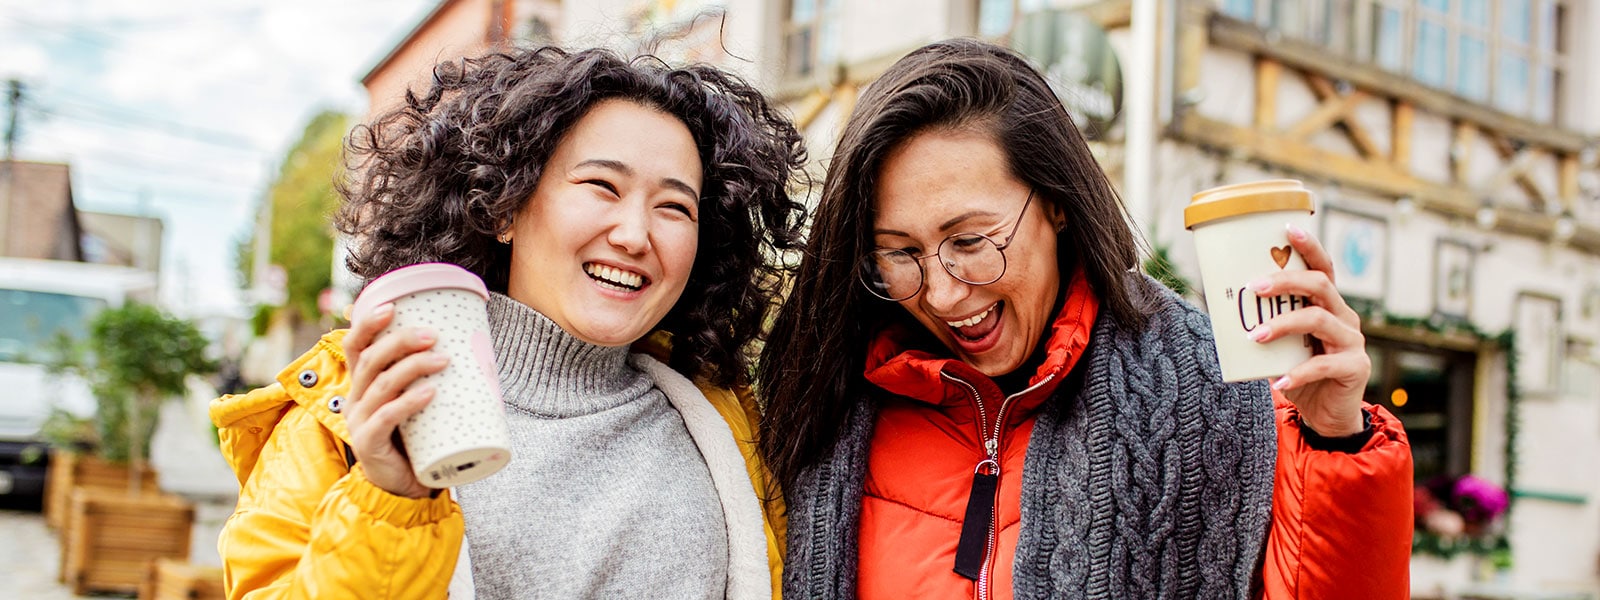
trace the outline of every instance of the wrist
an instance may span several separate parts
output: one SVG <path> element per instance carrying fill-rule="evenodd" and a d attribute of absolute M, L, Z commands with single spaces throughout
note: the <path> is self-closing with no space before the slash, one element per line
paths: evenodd
<path fill-rule="evenodd" d="M 1301 436 L 1307 445 L 1317 450 L 1351 453 L 1357 453 L 1363 450 L 1375 433 L 1371 425 L 1371 414 L 1366 411 L 1361 411 L 1360 425 L 1355 432 L 1344 435 L 1325 435 L 1314 425 L 1301 418 L 1299 423 L 1301 427 Z"/>
<path fill-rule="evenodd" d="M 1324 438 L 1341 438 L 1360 434 L 1369 428 L 1370 424 L 1366 411 L 1359 410 L 1348 416 L 1331 417 L 1325 416 L 1319 419 L 1301 415 L 1300 420 L 1303 427 Z"/>

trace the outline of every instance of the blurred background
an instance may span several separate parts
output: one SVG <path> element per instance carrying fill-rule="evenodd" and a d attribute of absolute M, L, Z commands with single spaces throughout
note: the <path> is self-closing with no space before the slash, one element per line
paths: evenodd
<path fill-rule="evenodd" d="M 0 530 L 12 543 L 0 548 L 0 597 L 51 598 L 86 592 L 214 594 L 217 528 L 231 511 L 238 484 L 220 458 L 204 406 L 215 395 L 264 385 L 338 319 L 359 284 L 342 269 L 341 243 L 328 226 L 342 137 L 356 124 L 401 100 L 406 88 L 427 84 L 432 64 L 506 45 L 597 46 L 715 64 L 743 75 L 785 106 L 807 137 L 817 182 L 859 91 L 908 50 L 945 37 L 978 36 L 1011 46 L 1036 61 L 1080 125 L 1150 248 L 1143 268 L 1202 304 L 1193 246 L 1180 215 L 1192 192 L 1218 185 L 1274 177 L 1300 178 L 1318 193 L 1317 234 L 1334 255 L 1340 289 L 1362 315 L 1375 371 L 1367 395 L 1406 421 L 1418 476 L 1412 586 L 1416 598 L 1600 598 L 1600 199 L 1600 39 L 1600 4 L 1583 0 L 379 0 L 0 1 L 0 468 Z M 188 327 L 203 341 L 182 369 L 183 385 L 129 411 L 110 410 L 92 361 L 79 357 L 115 313 L 153 304 L 175 331 Z M 85 546 L 63 532 L 112 520 L 114 499 L 95 500 L 97 487 L 138 489 L 113 496 L 162 497 L 174 545 L 153 562 L 110 537 L 104 548 Z M 154 424 L 148 448 L 132 443 L 132 467 L 98 483 L 92 467 L 112 441 L 108 424 Z"/>

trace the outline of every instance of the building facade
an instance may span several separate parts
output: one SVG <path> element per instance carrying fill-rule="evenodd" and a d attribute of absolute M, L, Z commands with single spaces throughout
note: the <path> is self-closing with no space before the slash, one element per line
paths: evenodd
<path fill-rule="evenodd" d="M 900 56 L 925 43 L 953 36 L 979 36 L 1016 47 L 1048 70 L 1076 118 L 1092 123 L 1093 147 L 1112 180 L 1119 183 L 1134 220 L 1148 241 L 1193 285 L 1201 285 L 1182 211 L 1194 191 L 1228 183 L 1285 177 L 1304 180 L 1318 194 L 1317 233 L 1336 259 L 1338 286 L 1362 314 L 1374 371 L 1367 398 L 1399 415 L 1410 432 L 1419 484 L 1469 474 L 1507 490 L 1514 501 L 1508 517 L 1482 531 L 1419 536 L 1412 583 L 1417 597 L 1449 597 L 1470 590 L 1507 596 L 1553 592 L 1600 595 L 1600 464 L 1600 308 L 1600 110 L 1587 100 L 1600 92 L 1600 41 L 1585 33 L 1600 29 L 1600 4 L 1571 0 L 599 0 L 558 3 L 541 35 L 568 46 L 606 45 L 626 52 L 653 51 L 671 60 L 703 60 L 738 72 L 787 105 L 806 135 L 819 175 L 858 92 Z M 1134 16 L 1151 25 L 1135 36 Z"/>

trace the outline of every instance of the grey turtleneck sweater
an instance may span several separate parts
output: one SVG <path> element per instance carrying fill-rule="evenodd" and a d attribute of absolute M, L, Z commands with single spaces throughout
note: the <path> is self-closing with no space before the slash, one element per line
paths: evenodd
<path fill-rule="evenodd" d="M 643 597 L 678 598 L 723 598 L 727 580 L 729 551 L 723 510 L 706 464 L 680 416 L 648 376 L 628 364 L 628 347 L 600 347 L 578 340 L 537 311 L 496 293 L 489 302 L 490 327 L 513 444 L 513 461 L 498 474 L 453 490 L 463 512 L 476 598 L 552 598 Z"/>

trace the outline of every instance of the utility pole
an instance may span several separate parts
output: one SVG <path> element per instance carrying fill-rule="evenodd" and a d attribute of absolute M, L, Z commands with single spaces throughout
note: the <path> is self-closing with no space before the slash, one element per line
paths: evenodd
<path fill-rule="evenodd" d="M 23 96 L 23 87 L 21 81 L 15 78 L 7 80 L 8 125 L 5 134 L 5 159 L 8 163 L 14 159 L 14 150 L 17 134 L 21 101 Z"/>
<path fill-rule="evenodd" d="M 0 163 L 0 180 L 4 181 L 0 188 L 0 256 L 9 256 L 9 222 L 15 177 L 14 160 L 14 148 L 17 135 L 20 108 L 23 92 L 23 87 L 20 80 L 14 78 L 7 81 L 8 124 L 4 136 L 5 150 L 4 161 Z"/>

